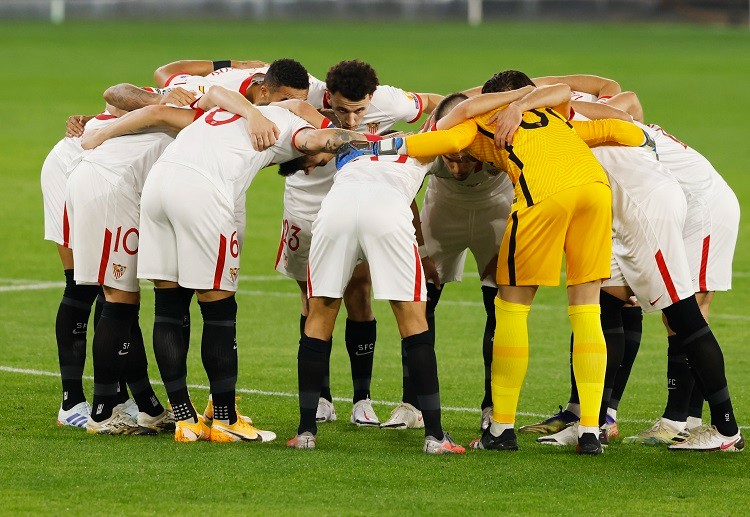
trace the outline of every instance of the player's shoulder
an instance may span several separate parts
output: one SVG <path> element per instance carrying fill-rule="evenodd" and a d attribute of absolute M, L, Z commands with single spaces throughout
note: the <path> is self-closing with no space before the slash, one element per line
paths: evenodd
<path fill-rule="evenodd" d="M 388 85 L 380 85 L 376 88 L 371 101 L 371 105 L 381 110 L 402 110 L 405 108 L 412 108 L 416 110 L 421 110 L 421 100 L 417 94 L 400 88 Z"/>

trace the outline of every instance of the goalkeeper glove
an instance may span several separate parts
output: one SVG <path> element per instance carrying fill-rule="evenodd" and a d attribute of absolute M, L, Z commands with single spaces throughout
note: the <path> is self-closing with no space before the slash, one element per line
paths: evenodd
<path fill-rule="evenodd" d="M 356 158 L 367 155 L 374 155 L 372 142 L 364 142 L 358 141 L 356 142 L 349 142 L 340 147 L 337 153 L 335 162 L 337 171 L 339 170 L 345 165 Z"/>
<path fill-rule="evenodd" d="M 395 138 L 385 139 L 378 141 L 373 144 L 373 154 L 377 156 L 382 155 L 398 155 L 402 147 L 405 151 L 405 140 L 401 137 L 397 137 Z"/>
<path fill-rule="evenodd" d="M 640 146 L 651 150 L 655 153 L 657 159 L 658 161 L 658 154 L 655 141 L 653 139 L 650 135 L 649 133 L 644 130 L 642 130 L 644 134 L 646 141 Z"/>

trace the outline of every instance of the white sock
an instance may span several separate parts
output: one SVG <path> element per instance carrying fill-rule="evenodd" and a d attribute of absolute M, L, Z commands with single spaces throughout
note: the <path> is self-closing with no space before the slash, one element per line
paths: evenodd
<path fill-rule="evenodd" d="M 616 421 L 617 414 L 617 410 L 612 408 L 608 408 L 607 411 L 607 415 L 611 417 L 612 420 Z"/>
<path fill-rule="evenodd" d="M 588 427 L 580 425 L 578 427 L 578 437 L 580 438 L 585 433 L 591 433 L 598 437 L 599 435 L 600 430 L 598 426 L 594 427 Z"/>
<path fill-rule="evenodd" d="M 686 426 L 686 422 L 675 421 L 662 417 L 661 420 L 665 423 L 671 428 L 679 432 L 680 431 L 684 430 Z"/>
<path fill-rule="evenodd" d="M 686 429 L 689 430 L 695 429 L 701 426 L 702 424 L 702 419 L 697 417 L 688 417 L 686 424 Z"/>
<path fill-rule="evenodd" d="M 490 431 L 493 436 L 500 436 L 505 430 L 514 428 L 514 423 L 507 424 L 503 423 L 499 423 L 495 422 L 491 417 L 490 419 Z"/>
<path fill-rule="evenodd" d="M 570 412 L 574 414 L 578 417 L 580 418 L 580 404 L 576 403 L 571 403 L 569 402 L 566 407 L 565 410 Z"/>

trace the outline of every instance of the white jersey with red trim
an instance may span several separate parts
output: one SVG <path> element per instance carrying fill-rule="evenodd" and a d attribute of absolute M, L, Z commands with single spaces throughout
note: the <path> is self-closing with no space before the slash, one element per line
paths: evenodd
<path fill-rule="evenodd" d="M 433 163 L 428 173 L 430 177 L 428 190 L 434 199 L 467 208 L 481 209 L 497 204 L 499 200 L 507 197 L 507 193 L 513 191 L 513 186 L 507 174 L 489 164 L 479 163 L 468 177 L 462 181 L 455 179 L 441 157 L 437 158 Z M 510 199 L 514 198 L 511 193 Z"/>
<path fill-rule="evenodd" d="M 359 184 L 374 183 L 391 186 L 403 194 L 411 202 L 418 192 L 421 186 L 425 176 L 432 166 L 432 162 L 423 163 L 416 159 L 402 155 L 397 156 L 362 156 L 350 161 L 334 175 L 334 184 L 346 184 L 355 183 Z"/>
<path fill-rule="evenodd" d="M 66 175 L 69 175 L 71 166 L 84 151 L 81 145 L 79 137 L 65 137 L 56 144 L 51 151 L 58 159 L 64 168 Z M 104 112 L 94 117 L 87 122 L 83 131 L 90 130 L 99 129 L 113 122 L 117 118 L 105 110 Z"/>
<path fill-rule="evenodd" d="M 571 101 L 595 102 L 597 102 L 598 98 L 597 96 L 589 93 L 572 90 L 571 93 Z"/>
<path fill-rule="evenodd" d="M 302 155 L 293 145 L 294 135 L 301 129 L 311 126 L 305 121 L 285 109 L 279 107 L 263 106 L 258 108 L 264 116 L 276 124 L 280 132 L 277 142 L 270 148 L 261 152 L 254 150 L 249 136 L 244 118 L 218 108 L 212 109 L 204 114 L 193 123 L 181 131 L 174 143 L 166 149 L 159 161 L 175 163 L 191 168 L 205 177 L 232 203 L 244 198 L 245 193 L 258 171 L 274 162 L 280 163 Z"/>
<path fill-rule="evenodd" d="M 390 86 L 380 85 L 376 90 L 363 118 L 355 131 L 373 134 L 379 134 L 391 128 L 399 121 L 414 122 L 421 117 L 423 110 L 423 101 L 418 94 Z M 285 209 L 290 213 L 310 221 L 314 220 L 320 208 L 321 202 L 330 189 L 333 183 L 333 178 L 336 173 L 335 164 L 331 162 L 325 166 L 316 168 L 311 174 L 307 175 L 301 170 L 286 179 L 285 186 L 284 203 Z M 326 101 L 324 108 L 331 108 Z"/>

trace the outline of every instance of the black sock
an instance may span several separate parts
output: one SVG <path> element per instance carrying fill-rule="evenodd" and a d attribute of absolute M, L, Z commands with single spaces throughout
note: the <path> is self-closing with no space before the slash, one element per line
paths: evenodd
<path fill-rule="evenodd" d="M 431 340 L 431 332 L 427 331 L 422 333 L 409 336 L 401 340 L 406 352 L 410 379 L 417 394 L 425 425 L 425 436 L 432 436 L 438 440 L 442 440 L 444 436 L 441 423 L 441 415 L 439 385 L 436 359 L 434 345 Z"/>
<path fill-rule="evenodd" d="M 607 350 L 607 361 L 602 399 L 600 407 L 599 420 L 600 427 L 606 423 L 606 415 L 616 376 L 623 357 L 625 346 L 625 338 L 621 310 L 625 302 L 604 291 L 600 291 L 601 322 Z"/>
<path fill-rule="evenodd" d="M 137 316 L 139 306 L 121 303 L 105 302 L 103 308 L 102 313 L 95 331 L 93 345 L 94 371 L 94 394 L 91 418 L 99 422 L 111 417 L 112 409 L 117 403 L 118 381 L 124 372 L 131 345 L 131 330 Z"/>
<path fill-rule="evenodd" d="M 621 312 L 623 323 L 625 342 L 625 348 L 622 360 L 616 376 L 615 381 L 610 399 L 609 407 L 616 410 L 622 397 L 630 375 L 636 357 L 640 346 L 642 331 L 642 311 L 640 307 L 622 307 Z"/>
<path fill-rule="evenodd" d="M 93 321 L 94 325 L 94 329 L 96 329 L 103 310 L 104 304 L 106 300 L 104 296 L 103 291 L 101 287 L 99 287 L 98 293 L 95 300 L 94 313 L 94 317 Z"/>
<path fill-rule="evenodd" d="M 419 401 L 415 387 L 410 377 L 407 356 L 407 352 L 402 339 L 401 351 L 402 373 L 402 402 L 410 404 L 420 411 Z"/>
<path fill-rule="evenodd" d="M 190 342 L 191 326 L 190 307 L 195 290 L 186 288 L 179 286 L 179 295 L 182 312 L 182 324 L 183 342 L 189 350 Z"/>
<path fill-rule="evenodd" d="M 682 340 L 689 363 L 693 367 L 710 409 L 711 415 L 711 422 L 723 436 L 733 436 L 739 431 L 734 415 L 726 379 L 723 355 L 719 344 L 701 313 L 694 295 L 672 305 L 663 310 L 670 326 Z"/>
<path fill-rule="evenodd" d="M 694 383 L 689 404 L 688 415 L 690 417 L 701 419 L 702 418 L 703 404 L 705 399 L 701 390 L 697 383 Z"/>
<path fill-rule="evenodd" d="M 153 333 L 153 346 L 158 368 L 174 413 L 177 420 L 197 420 L 197 414 L 190 400 L 187 385 L 187 361 L 188 347 L 184 340 L 184 312 L 181 288 L 167 288 L 165 289 L 155 289 L 155 313 Z"/>
<path fill-rule="evenodd" d="M 86 337 L 88 321 L 92 305 L 99 291 L 99 286 L 77 285 L 73 279 L 74 270 L 64 270 L 66 284 L 56 317 L 56 337 L 63 395 L 62 400 L 62 410 L 68 410 L 77 404 L 86 400 L 83 389 L 82 379 L 87 349 Z"/>
<path fill-rule="evenodd" d="M 571 332 L 570 341 L 569 366 L 569 374 L 571 386 L 571 390 L 569 398 L 569 404 L 578 404 L 580 403 L 577 389 L 577 385 L 574 373 L 573 366 L 573 347 L 574 337 Z"/>
<path fill-rule="evenodd" d="M 136 319 L 131 329 L 131 344 L 130 351 L 127 356 L 125 375 L 128 385 L 135 401 L 140 411 L 145 413 L 152 417 L 160 415 L 164 412 L 164 408 L 159 401 L 150 383 L 148 376 L 148 365 L 142 333 L 137 315 Z"/>
<path fill-rule="evenodd" d="M 685 349 L 678 335 L 668 336 L 668 347 L 667 354 L 668 358 L 667 373 L 667 402 L 662 417 L 674 421 L 683 422 L 687 420 L 690 399 L 693 387 L 695 383 L 688 362 Z"/>
<path fill-rule="evenodd" d="M 214 419 L 228 421 L 230 425 L 235 423 L 237 419 L 236 410 L 236 385 L 238 370 L 238 362 L 236 336 L 236 323 L 237 307 L 235 296 L 212 302 L 198 302 L 204 322 L 201 349 L 202 362 L 208 376 L 214 407 Z"/>
<path fill-rule="evenodd" d="M 345 342 L 350 361 L 353 386 L 353 403 L 370 398 L 370 386 L 372 374 L 376 336 L 376 320 L 361 322 L 353 321 L 347 318 L 345 332 Z"/>
<path fill-rule="evenodd" d="M 484 332 L 482 350 L 483 354 L 484 374 L 484 397 L 481 406 L 481 410 L 493 405 L 491 387 L 491 368 L 493 353 L 494 336 L 496 325 L 494 300 L 497 296 L 498 288 L 487 286 L 482 286 L 483 303 L 486 313 L 486 322 Z"/>
<path fill-rule="evenodd" d="M 303 335 L 299 342 L 298 357 L 298 386 L 300 419 L 297 434 L 301 434 L 305 432 L 311 432 L 314 436 L 317 432 L 316 415 L 320 391 L 330 355 L 331 341 L 325 341 Z"/>
<path fill-rule="evenodd" d="M 428 329 L 431 333 L 433 342 L 435 342 L 436 335 L 435 316 L 435 310 L 440 298 L 444 284 L 441 284 L 440 289 L 429 281 L 426 285 L 427 296 L 426 309 L 426 317 L 428 325 Z"/>
<path fill-rule="evenodd" d="M 125 377 L 121 377 L 118 381 L 118 390 L 116 398 L 116 403 L 120 404 L 124 403 L 130 398 Z"/>

